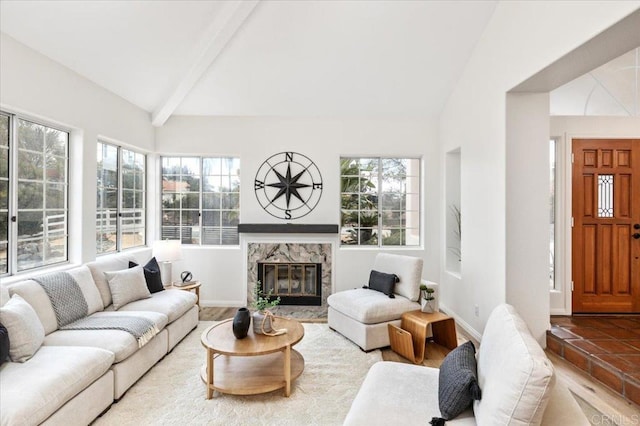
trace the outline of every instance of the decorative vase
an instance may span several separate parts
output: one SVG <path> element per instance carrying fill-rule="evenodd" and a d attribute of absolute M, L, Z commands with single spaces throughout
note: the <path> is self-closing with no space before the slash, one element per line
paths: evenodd
<path fill-rule="evenodd" d="M 433 305 L 431 300 L 422 299 L 421 302 L 421 311 L 427 313 L 433 313 L 434 311 Z"/>
<path fill-rule="evenodd" d="M 259 334 L 272 333 L 273 331 L 271 319 L 271 315 L 266 315 L 265 313 L 260 311 L 253 312 L 253 328 L 254 334 Z"/>
<path fill-rule="evenodd" d="M 246 337 L 248 333 L 249 327 L 251 322 L 251 318 L 249 310 L 244 307 L 243 308 L 239 308 L 233 319 L 232 327 L 234 335 L 237 339 L 242 339 Z"/>

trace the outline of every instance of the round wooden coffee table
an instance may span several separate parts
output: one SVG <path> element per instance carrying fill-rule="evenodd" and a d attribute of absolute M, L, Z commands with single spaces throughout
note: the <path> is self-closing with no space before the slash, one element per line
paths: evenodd
<path fill-rule="evenodd" d="M 278 336 L 255 335 L 251 326 L 245 339 L 236 339 L 232 330 L 232 319 L 225 320 L 206 329 L 201 336 L 201 343 L 206 349 L 206 365 L 201 368 L 201 377 L 207 387 L 207 399 L 211 399 L 215 390 L 224 393 L 239 395 L 248 395 L 264 393 L 283 388 L 285 389 L 285 396 L 289 397 L 291 390 L 291 381 L 299 377 L 304 369 L 304 359 L 300 353 L 291 348 L 304 337 L 304 327 L 298 321 L 277 317 L 272 326 L 277 329 L 287 329 L 287 334 Z"/>

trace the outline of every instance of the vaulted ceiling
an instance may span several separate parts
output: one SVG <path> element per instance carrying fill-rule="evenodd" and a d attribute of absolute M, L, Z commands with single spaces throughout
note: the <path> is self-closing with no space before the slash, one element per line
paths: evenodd
<path fill-rule="evenodd" d="M 162 124 L 170 114 L 204 115 L 337 116 L 431 116 L 439 114 L 495 7 L 496 1 L 55 1 L 4 1 L 0 2 L 0 30 L 12 37 L 153 114 L 154 124 Z"/>
<path fill-rule="evenodd" d="M 1 0 L 0 5 L 0 31 L 8 35 L 149 112 L 154 125 L 162 125 L 171 115 L 389 117 L 398 116 L 421 117 L 438 116 L 497 5 L 497 1 L 343 1 L 177 0 L 155 1 L 77 0 L 73 1 Z M 611 66 L 600 69 L 551 93 L 551 114 L 583 115 L 587 114 L 624 115 L 632 110 L 638 115 L 638 52 L 634 51 Z M 632 75 L 628 72 L 614 73 L 612 69 L 625 68 L 630 61 L 635 64 L 635 74 L 623 83 L 611 76 Z M 626 93 L 632 86 L 636 92 Z"/>

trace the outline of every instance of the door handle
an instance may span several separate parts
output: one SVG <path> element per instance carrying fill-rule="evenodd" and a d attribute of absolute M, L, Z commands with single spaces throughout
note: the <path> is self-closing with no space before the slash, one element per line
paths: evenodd
<path fill-rule="evenodd" d="M 640 233 L 635 233 L 631 236 L 635 239 L 640 239 Z"/>
<path fill-rule="evenodd" d="M 634 223 L 633 228 L 637 230 L 640 229 L 640 224 L 635 224 Z"/>

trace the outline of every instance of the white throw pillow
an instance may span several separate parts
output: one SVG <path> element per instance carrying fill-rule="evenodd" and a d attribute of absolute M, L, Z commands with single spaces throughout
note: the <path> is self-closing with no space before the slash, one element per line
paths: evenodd
<path fill-rule="evenodd" d="M 44 328 L 35 311 L 23 298 L 15 293 L 4 306 L 0 307 L 0 321 L 7 329 L 10 342 L 9 356 L 13 362 L 24 362 L 28 360 L 35 354 L 42 344 L 44 340 L 45 334 Z"/>
<path fill-rule="evenodd" d="M 115 310 L 119 309 L 123 306 L 131 302 L 142 299 L 152 297 L 147 287 L 142 265 L 136 267 L 114 272 L 104 272 L 107 279 L 112 296 L 113 305 Z"/>

